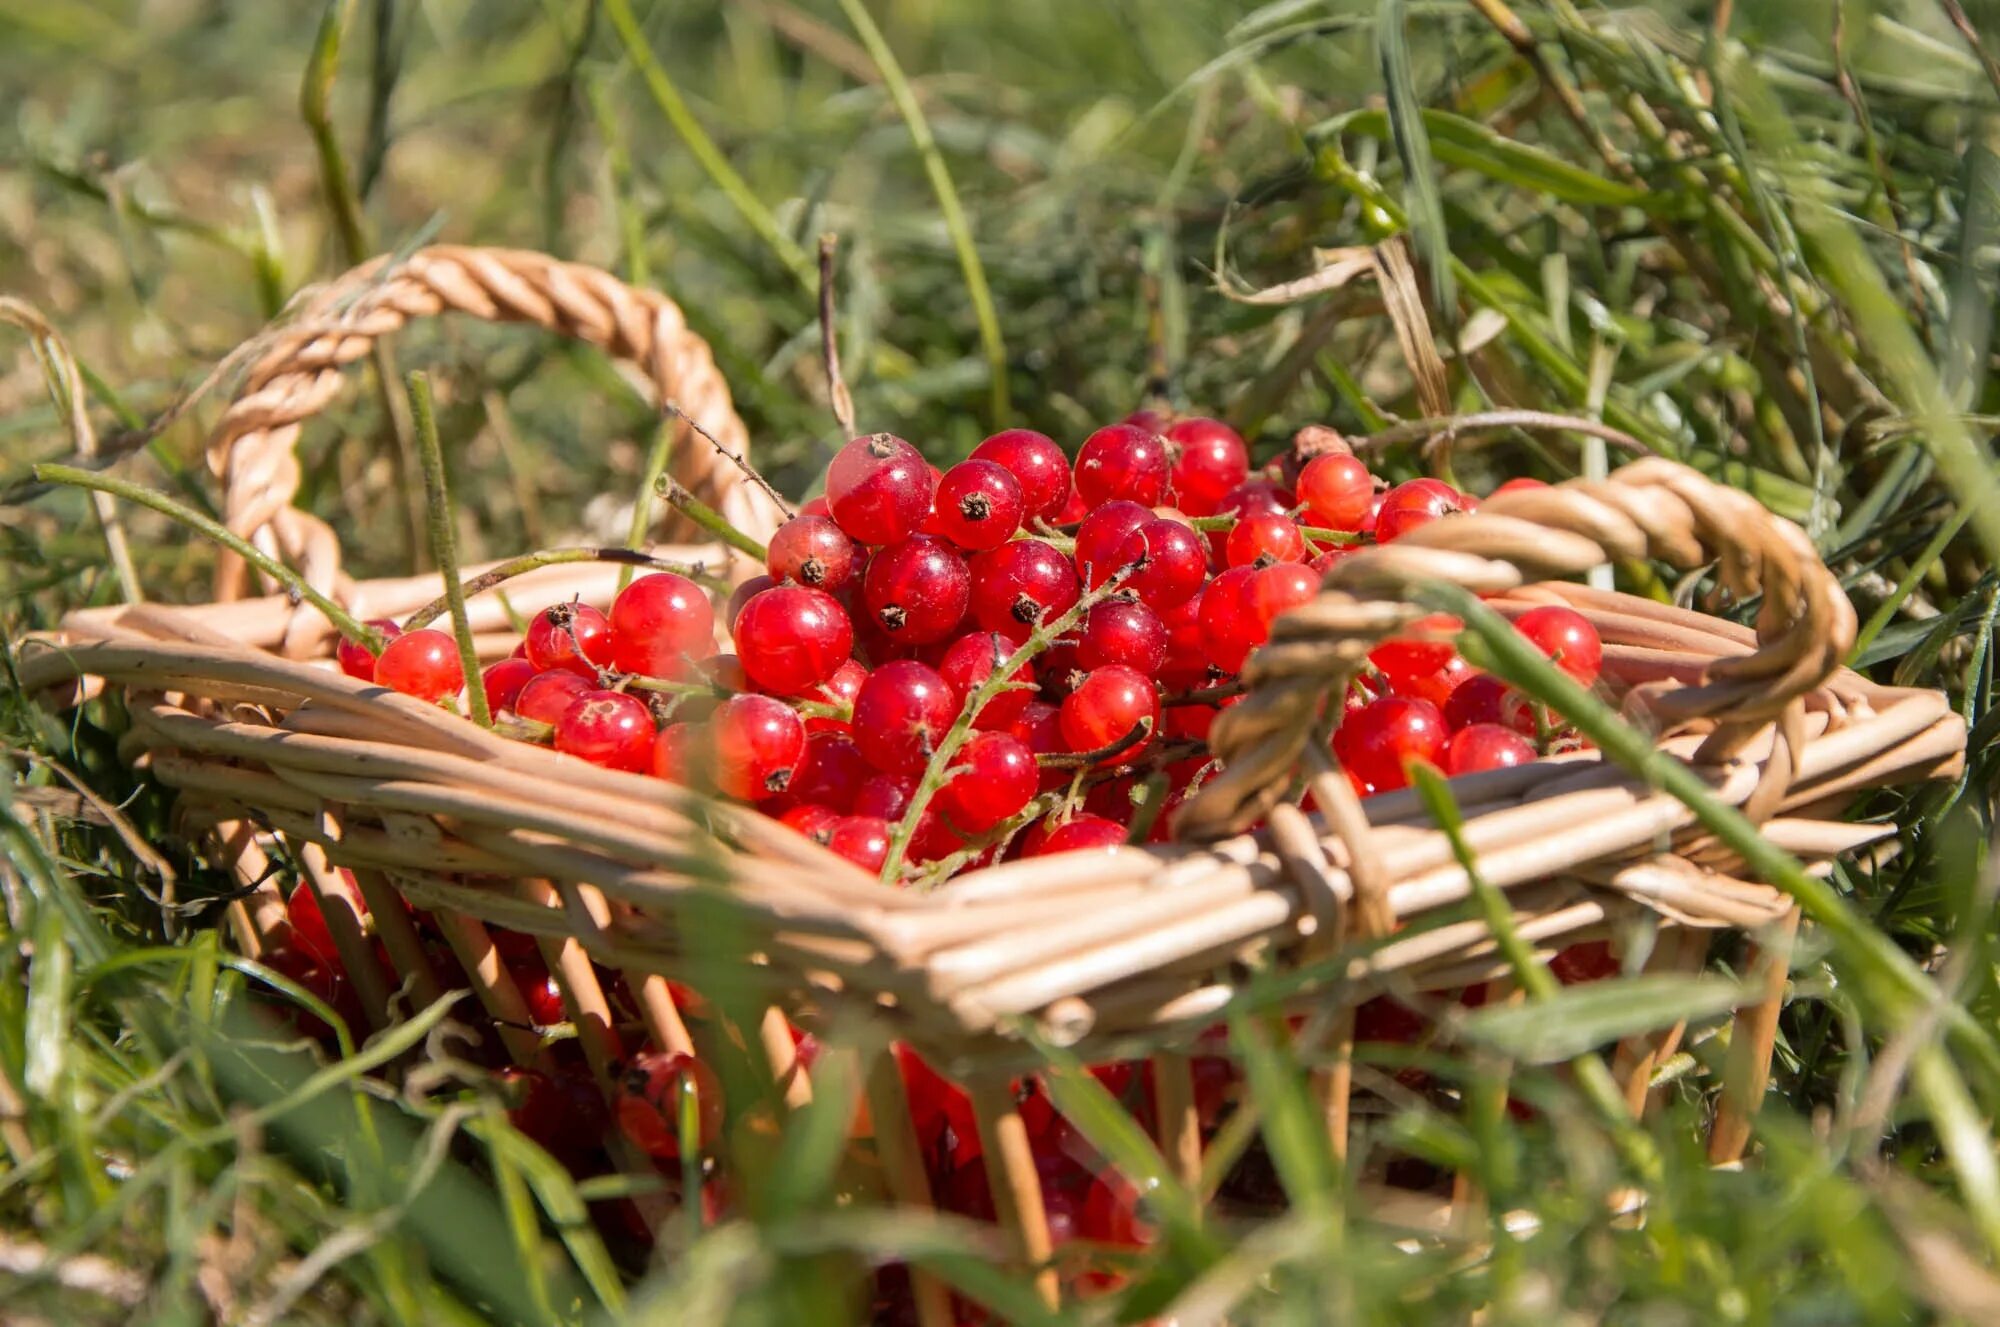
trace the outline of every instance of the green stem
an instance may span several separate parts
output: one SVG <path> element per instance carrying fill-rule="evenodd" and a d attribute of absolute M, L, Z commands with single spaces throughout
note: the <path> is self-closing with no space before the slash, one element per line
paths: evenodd
<path fill-rule="evenodd" d="M 991 399 L 996 427 L 1004 426 L 1010 413 L 1006 354 L 989 286 L 954 184 L 921 107 L 896 57 L 861 0 L 841 0 L 841 5 L 882 76 L 884 85 L 906 125 L 934 192 L 960 264 L 974 310 L 991 378 Z"/>
<path fill-rule="evenodd" d="M 1910 596 L 1951 542 L 1970 521 L 1974 508 L 1962 505 L 1954 516 L 1940 528 L 1912 562 L 1889 596 L 1877 607 L 1860 630 L 1845 663 L 1852 668 Z"/>
<path fill-rule="evenodd" d="M 719 540 L 762 562 L 768 560 L 768 551 L 763 544 L 735 527 L 720 513 L 699 500 L 685 486 L 663 475 L 655 488 L 674 507 Z"/>
<path fill-rule="evenodd" d="M 573 547 L 541 551 L 513 558 L 461 583 L 461 597 L 468 600 L 518 576 L 549 566 L 587 562 L 612 562 L 631 568 L 643 567 L 676 573 L 715 589 L 728 589 L 727 583 L 709 575 L 699 568 L 623 549 L 592 547 Z M 451 609 L 450 596 L 442 595 L 406 617 L 404 624 L 405 631 L 425 626 Z"/>
<path fill-rule="evenodd" d="M 659 421 L 637 495 L 625 547 L 636 552 L 643 547 L 653 519 L 653 504 L 661 478 L 665 475 L 671 460 L 675 438 L 678 431 L 675 420 L 665 417 Z M 632 573 L 629 567 L 621 571 L 617 588 L 622 591 L 630 581 Z"/>
<path fill-rule="evenodd" d="M 164 495 L 129 482 L 67 466 L 44 463 L 31 468 L 37 482 L 59 484 L 104 493 L 154 510 L 197 532 L 234 553 L 284 587 L 288 594 L 311 605 L 329 620 L 343 637 L 378 654 L 387 642 L 382 632 L 361 622 L 294 572 L 216 521 Z"/>
<path fill-rule="evenodd" d="M 466 692 L 473 720 L 485 729 L 494 725 L 486 699 L 459 571 L 452 510 L 447 484 L 429 376 L 421 370 L 405 375 L 425 483 L 430 543 L 434 560 L 444 580 L 446 600 L 466 684 Z"/>

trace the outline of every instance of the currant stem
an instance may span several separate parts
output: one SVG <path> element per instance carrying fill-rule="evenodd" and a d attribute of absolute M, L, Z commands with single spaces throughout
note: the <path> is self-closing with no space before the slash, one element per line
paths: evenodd
<path fill-rule="evenodd" d="M 311 586 L 302 577 L 220 523 L 168 497 L 137 484 L 77 468 L 54 464 L 39 464 L 30 469 L 36 481 L 100 492 L 151 509 L 176 521 L 233 552 L 262 573 L 281 584 L 292 599 L 311 604 L 345 638 L 379 655 L 388 640 L 382 632 L 357 620 L 341 606 Z"/>
<path fill-rule="evenodd" d="M 1047 753 L 1036 757 L 1037 765 L 1042 768 L 1059 768 L 1068 769 L 1092 767 L 1138 745 L 1148 737 L 1153 729 L 1151 717 L 1142 717 L 1128 732 L 1108 745 L 1091 751 L 1068 753 Z"/>
<path fill-rule="evenodd" d="M 795 514 L 790 505 L 767 480 L 743 455 L 731 451 L 716 437 L 682 408 L 676 401 L 666 401 L 662 407 L 669 417 L 681 419 L 699 436 L 710 444 L 712 448 L 731 463 L 770 498 L 785 519 L 790 520 Z"/>
<path fill-rule="evenodd" d="M 1309 541 L 1342 545 L 1360 543 L 1363 537 L 1357 532 L 1337 530 L 1299 524 L 1300 535 Z M 1225 514 L 1190 519 L 1194 529 L 1202 533 L 1225 532 L 1234 528 L 1240 518 L 1234 515 Z"/>
<path fill-rule="evenodd" d="M 768 551 L 764 545 L 735 527 L 722 514 L 701 501 L 681 483 L 663 475 L 656 485 L 656 491 L 672 505 L 719 540 L 760 561 L 768 561 Z"/>
<path fill-rule="evenodd" d="M 659 420 L 635 502 L 634 510 L 627 536 L 626 549 L 636 552 L 644 547 L 653 516 L 652 502 L 657 498 L 659 481 L 667 472 L 679 430 L 673 416 Z M 629 567 L 620 571 L 617 588 L 621 592 L 630 582 L 632 574 Z"/>
<path fill-rule="evenodd" d="M 427 372 L 415 370 L 405 375 L 425 486 L 429 537 L 434 564 L 443 578 L 457 649 L 464 676 L 471 719 L 483 728 L 492 728 L 493 720 L 486 698 L 459 572 L 453 516 L 436 422 L 432 389 Z"/>
<path fill-rule="evenodd" d="M 727 589 L 727 583 L 704 572 L 699 564 L 689 565 L 658 558 L 644 552 L 604 547 L 569 547 L 542 551 L 513 558 L 461 583 L 460 593 L 464 598 L 470 599 L 516 577 L 547 566 L 598 561 L 673 572 L 713 589 Z M 404 629 L 410 630 L 425 626 L 448 611 L 450 606 L 448 596 L 441 596 L 407 617 Z"/>

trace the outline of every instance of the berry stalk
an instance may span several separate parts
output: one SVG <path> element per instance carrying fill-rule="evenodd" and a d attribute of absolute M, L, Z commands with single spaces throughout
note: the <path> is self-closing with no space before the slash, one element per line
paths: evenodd
<path fill-rule="evenodd" d="M 492 728 L 493 720 L 480 679 L 480 669 L 459 572 L 452 512 L 428 373 L 416 369 L 405 376 L 425 486 L 428 530 L 433 560 L 442 576 L 459 659 L 467 682 L 466 693 L 472 719 L 483 728 Z"/>
<path fill-rule="evenodd" d="M 729 588 L 726 582 L 705 573 L 699 565 L 690 566 L 655 557 L 642 551 L 599 547 L 569 547 L 540 551 L 511 559 L 463 582 L 459 591 L 464 599 L 470 599 L 521 575 L 549 566 L 596 561 L 618 563 L 630 568 L 642 567 L 676 573 L 711 588 L 722 590 Z M 414 630 L 426 626 L 450 610 L 449 597 L 442 595 L 406 617 L 404 630 Z"/>
<path fill-rule="evenodd" d="M 719 512 L 701 501 L 681 483 L 663 475 L 656 484 L 656 491 L 678 510 L 722 542 L 762 562 L 768 561 L 768 551 L 765 545 L 738 529 Z"/>

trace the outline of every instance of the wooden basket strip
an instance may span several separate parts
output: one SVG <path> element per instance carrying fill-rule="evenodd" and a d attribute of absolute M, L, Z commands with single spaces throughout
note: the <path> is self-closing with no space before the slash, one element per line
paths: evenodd
<path fill-rule="evenodd" d="M 349 867 L 361 896 L 367 901 L 376 934 L 388 952 L 402 985 L 421 1008 L 432 1003 L 443 994 L 415 925 L 403 901 L 384 874 L 377 870 Z"/>

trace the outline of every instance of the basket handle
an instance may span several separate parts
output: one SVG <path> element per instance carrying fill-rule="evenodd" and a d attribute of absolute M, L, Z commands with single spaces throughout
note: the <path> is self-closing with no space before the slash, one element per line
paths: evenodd
<path fill-rule="evenodd" d="M 1407 601 L 1410 586 L 1442 579 L 1482 594 L 1506 593 L 1531 581 L 1575 576 L 1609 561 L 1652 557 L 1685 568 L 1713 559 L 1722 585 L 1739 600 L 1761 594 L 1753 653 L 1708 659 L 1698 685 L 1643 691 L 1645 706 L 1666 725 L 1712 720 L 1713 731 L 1696 758 L 1723 760 L 1772 719 L 1780 721 L 1778 753 L 1764 770 L 1768 790 L 1753 802 L 1772 805 L 1790 776 L 1804 697 L 1830 679 L 1850 650 L 1857 630 L 1854 609 L 1802 530 L 1745 495 L 1678 463 L 1652 457 L 1621 468 L 1604 481 L 1579 480 L 1495 496 L 1470 514 L 1427 523 L 1397 540 L 1342 559 L 1328 571 L 1320 595 L 1274 622 L 1271 638 L 1245 665 L 1246 700 L 1218 715 L 1209 740 L 1226 767 L 1182 812 L 1176 827 L 1184 837 L 1207 839 L 1234 833 L 1265 815 L 1283 796 L 1318 725 L 1321 697 L 1351 680 L 1374 645 L 1402 630 L 1424 611 Z"/>
<path fill-rule="evenodd" d="M 255 362 L 208 443 L 208 463 L 224 484 L 224 517 L 230 529 L 296 566 L 316 588 L 340 596 L 346 589 L 337 541 L 327 524 L 293 506 L 302 476 L 295 448 L 304 422 L 329 404 L 341 390 L 344 368 L 369 353 L 378 338 L 396 332 L 415 319 L 454 311 L 495 322 L 531 323 L 587 342 L 636 367 L 650 381 L 658 403 L 674 402 L 733 453 L 746 455 L 748 438 L 707 342 L 689 328 L 680 307 L 662 294 L 630 286 L 602 270 L 523 250 L 439 245 L 418 250 L 399 262 L 382 257 L 361 265 L 316 292 Z M 764 538 L 782 517 L 774 503 L 713 448 L 704 443 L 678 447 L 672 464 L 676 479 L 747 532 Z M 216 570 L 216 599 L 233 600 L 245 593 L 246 567 L 226 551 Z"/>

